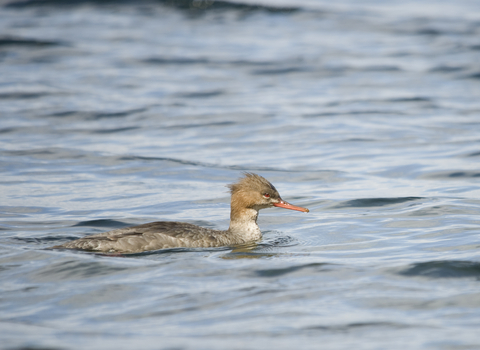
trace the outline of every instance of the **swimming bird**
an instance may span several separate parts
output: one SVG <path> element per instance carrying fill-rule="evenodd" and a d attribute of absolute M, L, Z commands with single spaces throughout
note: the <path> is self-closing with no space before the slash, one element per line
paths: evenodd
<path fill-rule="evenodd" d="M 307 208 L 296 206 L 283 200 L 274 186 L 262 176 L 252 173 L 245 173 L 243 177 L 236 183 L 228 185 L 231 193 L 231 203 L 230 224 L 228 230 L 213 230 L 188 223 L 167 221 L 155 222 L 129 227 L 114 230 L 81 238 L 52 248 L 57 249 L 73 249 L 107 253 L 136 253 L 154 250 L 183 247 L 190 248 L 199 248 L 233 246 L 261 240 L 262 235 L 257 223 L 258 211 L 265 208 L 277 207 L 305 212 L 310 212 Z"/>

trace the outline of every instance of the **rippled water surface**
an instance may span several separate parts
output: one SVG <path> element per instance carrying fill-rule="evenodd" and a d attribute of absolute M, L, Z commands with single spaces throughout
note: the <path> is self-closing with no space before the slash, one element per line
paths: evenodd
<path fill-rule="evenodd" d="M 0 349 L 479 349 L 480 342 L 480 2 L 476 1 L 248 1 L 244 2 L 182 1 L 36 1 L 0 1 Z M 43 249 L 94 233 L 157 220 L 185 221 L 224 230 L 229 221 L 229 194 L 224 186 L 236 180 L 243 171 L 255 171 L 273 182 L 284 199 L 312 210 L 307 214 L 274 208 L 262 211 L 258 220 L 265 237 L 254 246 L 210 249 L 177 249 L 122 256 L 104 256 L 81 252 Z"/>

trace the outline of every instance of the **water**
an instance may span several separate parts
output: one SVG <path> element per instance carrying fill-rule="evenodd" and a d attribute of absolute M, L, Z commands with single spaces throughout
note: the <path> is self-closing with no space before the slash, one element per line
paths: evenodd
<path fill-rule="evenodd" d="M 480 219 L 480 3 L 476 1 L 329 1 L 158 2 L 58 1 L 1 2 L 0 21 L 0 230 L 0 349 L 295 349 L 478 349 L 480 345 Z M 273 182 L 284 199 L 312 210 L 307 214 L 275 208 L 261 211 L 259 221 L 265 239 L 250 247 L 187 250 L 178 249 L 115 257 L 78 252 L 43 250 L 53 245 L 106 230 L 158 220 L 178 220 L 220 229 L 228 227 L 229 196 L 225 185 L 236 180 L 243 171 L 255 171 Z"/>

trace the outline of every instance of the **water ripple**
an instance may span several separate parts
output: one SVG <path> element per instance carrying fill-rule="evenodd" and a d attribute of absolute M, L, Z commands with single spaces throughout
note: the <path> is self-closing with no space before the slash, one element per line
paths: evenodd
<path fill-rule="evenodd" d="M 438 278 L 469 278 L 473 277 L 480 281 L 480 263 L 472 261 L 459 261 L 446 260 L 442 261 L 430 261 L 413 264 L 397 273 L 403 276 L 415 277 Z"/>

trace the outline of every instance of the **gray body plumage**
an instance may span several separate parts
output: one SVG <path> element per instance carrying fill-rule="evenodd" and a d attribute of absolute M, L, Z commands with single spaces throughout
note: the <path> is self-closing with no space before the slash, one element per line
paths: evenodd
<path fill-rule="evenodd" d="M 133 253 L 154 250 L 183 247 L 189 248 L 214 247 L 228 246 L 246 243 L 245 239 L 238 235 L 230 234 L 226 231 L 208 229 L 188 223 L 178 222 L 154 222 L 131 227 L 118 229 L 98 234 L 75 240 L 52 248 L 58 248 L 77 249 L 90 251 L 105 252 Z"/>

